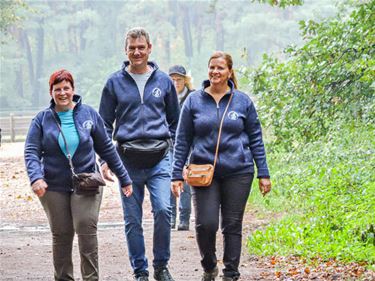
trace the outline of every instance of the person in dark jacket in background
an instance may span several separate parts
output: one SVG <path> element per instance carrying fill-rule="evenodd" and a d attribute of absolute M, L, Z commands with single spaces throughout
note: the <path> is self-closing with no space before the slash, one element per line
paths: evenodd
<path fill-rule="evenodd" d="M 27 171 L 33 191 L 39 198 L 48 218 L 53 240 L 53 252 L 54 274 L 55 280 L 74 280 L 73 274 L 72 251 L 74 234 L 77 233 L 81 264 L 82 279 L 86 281 L 99 280 L 98 265 L 98 253 L 97 226 L 99 211 L 103 193 L 102 186 L 99 191 L 96 195 L 78 195 L 73 191 L 72 182 L 72 174 L 69 164 L 65 144 L 56 121 L 60 123 L 61 129 L 64 134 L 76 173 L 93 172 L 99 169 L 96 163 L 96 153 L 107 162 L 118 178 L 124 195 L 129 197 L 132 193 L 131 179 L 122 163 L 112 142 L 105 131 L 104 122 L 96 111 L 88 105 L 82 104 L 80 96 L 75 95 L 73 76 L 66 70 L 59 70 L 52 74 L 49 81 L 50 89 L 50 94 L 52 98 L 50 107 L 38 113 L 31 123 L 26 140 L 24 154 Z"/>
<path fill-rule="evenodd" d="M 169 74 L 175 86 L 177 93 L 180 107 L 182 107 L 185 100 L 190 93 L 194 91 L 191 81 L 191 77 L 187 75 L 186 70 L 182 65 L 175 65 L 169 68 Z M 180 196 L 179 203 L 179 223 L 177 227 L 178 231 L 184 231 L 189 230 L 189 225 L 191 210 L 191 189 L 188 184 L 184 183 L 183 187 L 183 191 Z M 171 198 L 172 218 L 171 221 L 171 227 L 173 230 L 176 226 L 177 209 L 176 202 L 176 197 L 172 195 Z"/>
<path fill-rule="evenodd" d="M 133 196 L 129 198 L 122 195 L 122 203 L 125 225 L 125 230 L 130 262 L 133 268 L 134 276 L 137 281 L 144 281 L 149 280 L 148 261 L 145 255 L 145 245 L 142 224 L 143 209 L 142 208 L 146 186 L 149 192 L 154 220 L 153 245 L 153 256 L 154 278 L 159 281 L 174 281 L 167 267 L 170 256 L 171 214 L 170 202 L 171 164 L 170 146 L 174 137 L 180 111 L 175 87 L 167 74 L 161 71 L 155 63 L 148 61 L 152 48 L 149 35 L 143 28 L 132 28 L 125 37 L 125 51 L 129 60 L 124 62 L 122 69 L 112 74 L 106 83 L 102 93 L 99 112 L 104 119 L 108 134 L 116 141 L 121 158 L 133 181 Z M 112 174 L 104 162 L 102 169 L 105 178 L 110 179 Z"/>
<path fill-rule="evenodd" d="M 197 240 L 201 256 L 201 264 L 204 270 L 202 281 L 209 281 L 214 280 L 218 274 L 216 251 L 216 234 L 219 223 L 219 213 L 221 213 L 221 228 L 224 240 L 223 271 L 223 281 L 238 280 L 240 275 L 238 267 L 240 259 L 242 240 L 242 221 L 254 174 L 254 161 L 257 167 L 260 189 L 263 195 L 267 194 L 271 189 L 270 175 L 268 170 L 260 123 L 254 105 L 249 96 L 238 90 L 231 55 L 217 50 L 210 58 L 208 64 L 208 80 L 203 82 L 203 88 L 192 93 L 188 96 L 183 106 L 178 126 L 174 154 L 171 190 L 178 197 L 183 187 L 183 168 L 190 152 L 190 163 L 197 164 L 213 164 L 218 133 L 222 115 L 232 95 L 232 99 L 223 123 L 217 163 L 215 168 L 213 181 L 209 187 L 192 187 L 192 193 L 195 211 L 195 217 Z"/>

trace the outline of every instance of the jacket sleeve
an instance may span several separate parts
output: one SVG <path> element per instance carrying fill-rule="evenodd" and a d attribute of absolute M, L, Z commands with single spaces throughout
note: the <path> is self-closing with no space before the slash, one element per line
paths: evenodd
<path fill-rule="evenodd" d="M 250 141 L 250 149 L 252 153 L 257 169 L 258 173 L 257 178 L 268 178 L 270 177 L 267 163 L 266 158 L 266 154 L 264 145 L 262 135 L 261 125 L 253 102 L 249 99 L 249 103 L 247 109 L 247 115 L 245 123 L 245 129 Z"/>
<path fill-rule="evenodd" d="M 177 93 L 173 84 L 169 79 L 168 81 L 168 89 L 167 93 L 165 97 L 166 111 L 166 118 L 169 126 L 169 130 L 171 134 L 172 140 L 176 140 L 175 139 L 176 130 L 179 118 L 180 111 L 180 107 L 178 101 Z"/>
<path fill-rule="evenodd" d="M 109 79 L 103 89 L 102 92 L 99 108 L 99 113 L 100 115 L 103 119 L 107 135 L 112 140 L 113 131 L 114 129 L 113 125 L 115 120 L 115 112 L 117 104 L 117 99 L 113 90 L 112 89 L 112 84 L 110 79 Z M 106 161 L 101 158 L 100 157 L 99 161 L 103 165 Z"/>
<path fill-rule="evenodd" d="M 183 168 L 185 164 L 188 157 L 193 140 L 194 132 L 193 118 L 191 108 L 191 100 L 189 95 L 184 103 L 182 109 L 179 122 L 178 123 L 176 138 L 175 143 L 173 157 L 173 161 L 172 180 L 183 180 L 182 174 Z"/>
<path fill-rule="evenodd" d="M 113 131 L 114 127 L 113 126 L 115 119 L 115 115 L 117 103 L 117 99 L 113 90 L 112 84 L 110 79 L 109 79 L 103 89 L 102 92 L 99 108 L 99 113 L 102 118 L 103 118 L 107 134 L 110 139 L 112 139 Z"/>
<path fill-rule="evenodd" d="M 30 125 L 25 143 L 24 155 L 25 163 L 26 168 L 31 186 L 37 179 L 44 179 L 44 174 L 41 161 L 42 155 L 42 140 L 43 134 L 41 122 L 38 116 L 32 120 Z"/>
<path fill-rule="evenodd" d="M 117 152 L 115 147 L 107 133 L 105 128 L 103 119 L 99 115 L 96 111 L 92 110 L 94 111 L 96 123 L 93 131 L 92 132 L 92 137 L 93 139 L 95 152 L 100 156 L 100 158 L 106 162 L 111 170 L 115 173 L 122 187 L 131 184 L 132 182 L 125 167 L 124 166 Z"/>

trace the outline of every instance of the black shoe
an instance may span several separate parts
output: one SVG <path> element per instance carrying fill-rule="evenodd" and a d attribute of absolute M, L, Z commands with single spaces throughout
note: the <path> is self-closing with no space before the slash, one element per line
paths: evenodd
<path fill-rule="evenodd" d="M 178 231 L 188 231 L 189 229 L 189 222 L 180 222 L 180 223 L 177 228 Z"/>
<path fill-rule="evenodd" d="M 169 272 L 169 270 L 165 267 L 160 267 L 162 268 L 155 269 L 154 274 L 154 279 L 158 281 L 174 281 L 174 280 Z"/>
<path fill-rule="evenodd" d="M 149 281 L 148 274 L 146 273 L 142 273 L 144 272 L 141 273 L 136 275 L 134 278 L 135 281 Z"/>
<path fill-rule="evenodd" d="M 201 281 L 214 281 L 215 279 L 218 275 L 218 269 L 216 266 L 212 271 L 208 272 L 205 271 L 202 276 L 202 277 Z"/>
<path fill-rule="evenodd" d="M 171 220 L 171 229 L 175 229 L 176 227 L 176 219 L 172 217 Z"/>

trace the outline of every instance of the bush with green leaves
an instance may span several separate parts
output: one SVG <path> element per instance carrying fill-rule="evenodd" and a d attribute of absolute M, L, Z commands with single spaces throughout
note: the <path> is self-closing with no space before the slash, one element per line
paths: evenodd
<path fill-rule="evenodd" d="M 266 125 L 267 146 L 271 152 L 268 156 L 273 184 L 273 189 L 270 195 L 262 199 L 258 192 L 253 192 L 250 200 L 253 205 L 267 212 L 281 214 L 282 218 L 273 222 L 263 230 L 258 230 L 248 237 L 248 248 L 251 253 L 262 255 L 299 255 L 305 257 L 335 258 L 344 261 L 360 261 L 375 265 L 375 97 L 374 92 L 375 11 L 375 0 L 359 2 L 344 11 L 336 18 L 320 22 L 301 22 L 301 29 L 305 42 L 304 46 L 287 48 L 285 52 L 288 57 L 285 61 L 264 54 L 263 64 L 254 70 L 246 70 L 244 74 L 253 92 L 257 96 L 257 105 L 262 122 Z"/>
<path fill-rule="evenodd" d="M 258 96 L 258 110 L 265 126 L 271 128 L 275 138 L 275 143 L 289 148 L 305 142 L 315 140 L 336 128 L 338 123 L 347 122 L 374 122 L 375 118 L 374 76 L 375 72 L 375 28 L 375 0 L 357 3 L 350 12 L 344 12 L 333 19 L 327 19 L 320 23 L 314 21 L 300 22 L 301 31 L 304 39 L 304 45 L 300 47 L 292 46 L 284 50 L 288 58 L 284 62 L 270 55 L 264 55 L 263 62 L 257 69 L 244 71 L 253 93 Z"/>
<path fill-rule="evenodd" d="M 248 246 L 251 253 L 263 255 L 297 255 L 308 257 L 336 258 L 345 261 L 365 261 L 375 264 L 375 218 L 374 214 L 375 206 L 375 142 L 373 134 L 375 127 L 370 125 L 357 127 L 346 127 L 327 137 L 291 152 L 279 153 L 271 153 L 269 159 L 274 189 L 269 197 L 262 200 L 258 192 L 254 192 L 251 197 L 252 204 L 265 209 L 281 211 L 284 215 L 282 219 L 273 223 L 264 230 L 259 230 L 249 236 Z"/>

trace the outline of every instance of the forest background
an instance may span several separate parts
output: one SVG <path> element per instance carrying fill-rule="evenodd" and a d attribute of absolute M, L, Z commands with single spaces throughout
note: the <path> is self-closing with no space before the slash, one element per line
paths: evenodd
<path fill-rule="evenodd" d="M 125 57 L 123 47 L 125 30 L 135 26 L 143 26 L 151 32 L 153 46 L 152 57 L 165 72 L 171 64 L 184 64 L 194 79 L 194 85 L 198 88 L 207 75 L 207 61 L 213 50 L 223 50 L 233 54 L 236 70 L 240 77 L 240 88 L 249 92 L 255 101 L 263 127 L 274 189 L 265 199 L 253 191 L 249 199 L 251 207 L 258 209 L 261 217 L 275 217 L 268 226 L 253 233 L 248 239 L 248 251 L 260 255 L 307 257 L 312 262 L 319 260 L 336 260 L 344 263 L 357 262 L 373 271 L 375 259 L 375 127 L 374 63 L 375 37 L 375 0 L 350 0 L 334 1 L 323 0 L 195 1 L 1 1 L 1 55 L 0 112 L 5 115 L 12 111 L 35 111 L 48 105 L 48 78 L 50 73 L 59 68 L 65 68 L 73 72 L 77 82 L 77 92 L 82 95 L 86 103 L 97 106 L 103 85 L 110 74 L 118 69 Z"/>

